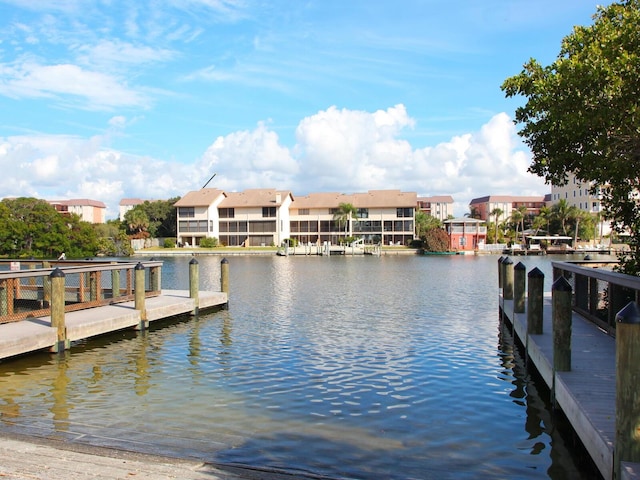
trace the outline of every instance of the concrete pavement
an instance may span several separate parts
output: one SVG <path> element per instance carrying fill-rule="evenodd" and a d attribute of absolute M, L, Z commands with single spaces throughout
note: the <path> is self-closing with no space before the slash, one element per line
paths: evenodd
<path fill-rule="evenodd" d="M 135 453 L 113 449 L 96 447 L 61 441 L 12 434 L 8 435 L 4 434 L 0 439 L 0 478 L 10 480 L 64 480 L 75 479 L 112 480 L 116 479 L 155 480 L 170 479 L 193 480 L 274 480 L 295 477 L 254 470 L 231 467 L 217 468 L 194 459 L 179 459 Z"/>

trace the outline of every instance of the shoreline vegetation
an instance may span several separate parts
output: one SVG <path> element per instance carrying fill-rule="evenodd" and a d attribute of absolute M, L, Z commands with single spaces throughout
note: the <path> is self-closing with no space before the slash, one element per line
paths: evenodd
<path fill-rule="evenodd" d="M 278 251 L 278 247 L 274 246 L 266 246 L 264 247 L 224 247 L 204 248 L 200 247 L 192 248 L 187 247 L 177 248 L 151 247 L 135 250 L 132 256 L 146 256 L 150 255 L 161 256 L 169 256 L 190 255 L 194 256 L 207 255 L 276 255 Z M 421 249 L 402 246 L 388 246 L 381 249 L 382 255 L 397 255 L 401 254 L 412 255 L 416 255 L 420 253 Z"/>

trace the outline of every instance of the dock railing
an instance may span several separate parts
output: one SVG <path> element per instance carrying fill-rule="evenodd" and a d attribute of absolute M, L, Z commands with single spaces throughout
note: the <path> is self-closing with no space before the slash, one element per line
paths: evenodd
<path fill-rule="evenodd" d="M 514 265 L 509 257 L 500 257 L 498 276 L 503 302 L 512 301 L 511 321 L 526 350 L 527 358 L 534 358 L 534 364 L 546 372 L 545 380 L 556 403 L 558 385 L 562 385 L 562 397 L 567 409 L 565 413 L 574 427 L 582 432 L 580 436 L 603 476 L 607 478 L 622 479 L 638 478 L 637 474 L 640 470 L 640 437 L 638 428 L 640 413 L 640 278 L 612 271 L 613 262 L 552 262 L 554 280 L 551 293 L 551 350 L 541 346 L 544 342 L 542 323 L 544 312 L 543 304 L 544 274 L 535 267 L 529 274 L 525 330 L 519 332 L 516 326 L 517 315 L 526 312 L 522 305 L 525 298 L 524 264 Z M 583 332 L 579 340 L 572 338 L 574 312 L 581 317 L 596 324 L 598 328 L 615 338 L 614 351 L 607 347 L 601 350 L 613 353 L 615 364 L 610 373 L 605 369 L 598 372 L 596 378 L 589 377 L 590 368 L 584 368 L 585 356 L 598 342 L 591 341 L 585 350 L 585 339 L 592 336 Z M 574 341 L 583 343 L 578 356 L 583 360 L 575 377 L 571 377 L 569 372 L 575 371 L 572 365 L 572 345 Z M 587 400 L 583 386 L 596 387 L 583 381 L 576 382 L 577 377 L 598 384 L 599 388 L 593 402 Z M 613 405 L 607 402 L 612 392 L 615 398 Z M 509 318 L 502 307 L 501 318 Z M 600 357 L 601 363 L 612 360 Z M 611 393 L 612 378 L 615 386 Z M 551 366 L 545 365 L 548 357 Z M 613 417 L 615 425 L 609 423 Z"/>
<path fill-rule="evenodd" d="M 552 262 L 554 283 L 559 277 L 563 277 L 571 284 L 573 295 L 571 308 L 585 318 L 595 323 L 610 335 L 615 336 L 616 326 L 616 314 L 630 302 L 640 303 L 640 277 L 635 277 L 612 271 L 612 267 L 618 262 Z"/>
<path fill-rule="evenodd" d="M 132 262 L 77 262 L 65 261 L 61 262 L 28 260 L 26 261 L 0 261 L 0 323 L 16 322 L 31 317 L 50 316 L 52 300 L 51 274 L 55 271 L 64 273 L 64 308 L 66 312 L 135 300 L 136 267 L 141 264 L 144 269 L 144 297 L 151 297 L 161 295 L 161 261 Z"/>

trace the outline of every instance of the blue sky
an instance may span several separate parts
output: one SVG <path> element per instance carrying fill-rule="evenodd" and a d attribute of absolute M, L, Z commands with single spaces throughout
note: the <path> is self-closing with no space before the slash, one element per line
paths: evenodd
<path fill-rule="evenodd" d="M 391 187 L 424 195 L 453 195 L 457 216 L 466 213 L 470 199 L 490 194 L 541 195 L 550 191 L 542 180 L 525 172 L 531 156 L 518 137 L 511 118 L 522 99 L 506 99 L 499 87 L 504 79 L 519 72 L 529 57 L 548 65 L 556 58 L 562 38 L 576 25 L 590 25 L 598 2 L 589 0 L 461 0 L 457 1 L 291 0 L 0 0 L 0 169 L 0 196 L 35 196 L 48 199 L 89 198 L 105 202 L 113 219 L 121 198 L 165 199 L 199 188 L 216 172 L 212 186 L 236 192 L 249 188 L 285 188 L 298 195 L 324 191 L 349 193 Z"/>

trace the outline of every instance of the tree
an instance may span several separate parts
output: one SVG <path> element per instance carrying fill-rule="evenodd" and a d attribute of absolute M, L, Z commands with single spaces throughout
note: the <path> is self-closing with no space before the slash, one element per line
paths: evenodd
<path fill-rule="evenodd" d="M 90 223 L 81 221 L 79 216 L 74 214 L 64 215 L 60 213 L 46 201 L 33 198 L 20 197 L 20 198 L 2 200 L 2 208 L 0 208 L 0 253 L 17 257 L 57 257 L 60 253 L 65 252 L 67 257 L 83 257 L 96 255 L 97 249 L 97 235 Z"/>
<path fill-rule="evenodd" d="M 345 228 L 345 237 L 352 237 L 352 220 L 357 218 L 357 209 L 350 203 L 340 203 L 336 212 L 334 213 L 333 220 L 337 221 L 339 228 Z"/>
<path fill-rule="evenodd" d="M 601 188 L 601 201 L 607 218 L 611 219 L 614 231 L 629 231 L 631 252 L 621 255 L 619 271 L 640 276 L 640 204 L 638 194 L 640 190 L 640 109 L 640 77 L 637 73 L 640 62 L 640 0 L 624 0 L 596 10 L 593 25 L 575 27 L 572 33 L 563 39 L 558 57 L 551 65 L 544 67 L 533 58 L 525 64 L 521 73 L 505 80 L 501 87 L 507 97 L 521 95 L 527 98 L 526 104 L 516 109 L 515 121 L 523 126 L 519 132 L 533 153 L 533 161 L 528 170 L 555 185 L 565 185 L 569 174 L 574 174 L 579 181 L 593 185 L 592 193 L 597 195 L 596 189 Z"/>
<path fill-rule="evenodd" d="M 434 228 L 438 228 L 442 226 L 442 222 L 437 218 L 431 215 L 427 214 L 423 211 L 417 211 L 415 216 L 416 232 L 416 236 L 421 239 L 422 239 L 427 231 Z"/>
<path fill-rule="evenodd" d="M 571 207 L 565 199 L 562 199 L 552 206 L 551 211 L 551 217 L 555 220 L 560 223 L 561 233 L 566 236 L 567 234 L 567 223 L 570 218 L 574 215 Z"/>
<path fill-rule="evenodd" d="M 500 216 L 504 213 L 502 209 L 501 209 L 497 207 L 490 212 L 490 216 L 494 216 L 495 218 L 495 243 L 498 243 L 498 234 L 499 220 Z"/>
<path fill-rule="evenodd" d="M 511 219 L 512 223 L 514 223 L 515 227 L 515 239 L 517 242 L 518 227 L 520 224 L 521 228 L 521 232 L 523 239 L 522 243 L 524 243 L 524 220 L 527 212 L 527 208 L 525 206 L 521 206 L 516 209 L 512 210 Z"/>
<path fill-rule="evenodd" d="M 443 228 L 432 228 L 426 232 L 424 239 L 424 250 L 431 252 L 443 252 L 449 250 L 449 236 Z"/>
<path fill-rule="evenodd" d="M 127 227 L 127 232 L 134 238 L 146 238 L 151 235 L 148 231 L 150 223 L 149 219 L 143 208 L 138 205 L 124 214 L 124 221 Z"/>

